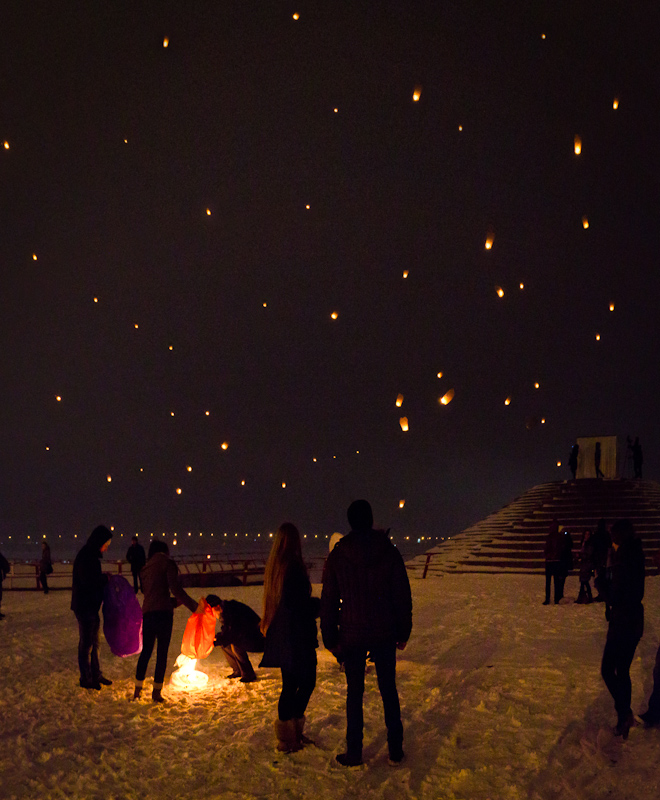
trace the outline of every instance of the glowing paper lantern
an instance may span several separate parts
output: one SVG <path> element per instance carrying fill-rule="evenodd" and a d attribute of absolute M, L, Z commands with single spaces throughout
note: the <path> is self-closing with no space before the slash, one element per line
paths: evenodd
<path fill-rule="evenodd" d="M 283 489 L 286 488 L 286 482 L 282 482 L 281 486 Z"/>
<path fill-rule="evenodd" d="M 139 326 L 136 322 L 134 325 L 135 330 L 136 329 L 140 328 L 139 327 Z"/>
<path fill-rule="evenodd" d="M 210 411 L 206 410 L 208 411 L 205 411 L 205 415 L 208 416 L 210 415 Z"/>
<path fill-rule="evenodd" d="M 501 287 L 497 286 L 496 289 L 497 294 L 501 299 L 504 295 L 504 291 Z"/>
<path fill-rule="evenodd" d="M 519 285 L 519 289 L 522 290 L 524 290 L 524 284 L 522 281 Z"/>
<path fill-rule="evenodd" d="M 493 243 L 493 236 L 492 234 L 488 234 L 485 243 L 485 249 L 489 250 L 492 249 Z"/>
<path fill-rule="evenodd" d="M 451 402 L 454 397 L 455 392 L 453 388 L 452 388 L 439 399 L 439 403 L 443 405 L 447 405 Z"/>
<path fill-rule="evenodd" d="M 34 261 L 37 261 L 38 259 L 37 255 L 33 253 L 32 257 Z"/>
<path fill-rule="evenodd" d="M 462 124 L 461 126 L 460 124 L 458 127 L 459 132 L 462 132 L 463 128 Z"/>
<path fill-rule="evenodd" d="M 582 219 L 582 223 L 583 227 L 585 230 L 589 228 L 589 222 L 587 216 L 583 216 Z"/>
<path fill-rule="evenodd" d="M 229 445 L 230 444 L 226 441 L 221 444 L 221 449 L 226 451 L 228 449 Z"/>
<path fill-rule="evenodd" d="M 443 372 L 441 371 L 437 373 L 437 378 L 440 379 L 443 377 Z"/>
<path fill-rule="evenodd" d="M 601 337 L 600 334 L 596 334 L 595 339 L 597 340 L 595 341 L 600 341 Z"/>
<path fill-rule="evenodd" d="M 60 395 L 56 396 L 56 401 L 61 402 L 62 399 Z"/>
<path fill-rule="evenodd" d="M 6 150 L 10 149 L 10 145 L 9 145 L 8 141 L 4 141 L 3 145 Z"/>
<path fill-rule="evenodd" d="M 334 108 L 333 111 L 334 109 L 334 113 L 338 113 L 338 108 Z"/>
<path fill-rule="evenodd" d="M 179 496 L 182 492 L 181 488 L 177 488 L 176 491 L 176 492 Z"/>
<path fill-rule="evenodd" d="M 557 461 L 556 464 L 557 467 L 561 467 L 561 461 Z"/>
<path fill-rule="evenodd" d="M 408 270 L 404 270 L 403 273 L 403 278 L 406 279 L 408 277 L 409 273 L 409 271 Z"/>
<path fill-rule="evenodd" d="M 211 215 L 211 211 L 208 207 L 206 210 L 206 214 L 209 216 Z"/>
<path fill-rule="evenodd" d="M 421 86 L 417 86 L 414 88 L 413 95 L 413 101 L 417 103 L 420 99 L 422 90 Z"/>
<path fill-rule="evenodd" d="M 332 312 L 331 315 L 330 315 L 333 320 L 336 320 L 338 317 L 338 313 L 336 312 Z"/>
<path fill-rule="evenodd" d="M 401 417 L 399 421 L 402 431 L 407 432 L 409 429 L 408 417 Z"/>
<path fill-rule="evenodd" d="M 163 43 L 163 47 L 166 48 L 167 48 L 169 44 L 169 40 L 168 38 L 164 38 Z"/>
<path fill-rule="evenodd" d="M 310 205 L 308 203 L 306 206 L 307 211 L 308 210 L 310 209 Z"/>
<path fill-rule="evenodd" d="M 264 303 L 262 304 L 265 309 L 267 307 L 267 303 L 266 302 L 262 302 Z"/>
<path fill-rule="evenodd" d="M 400 509 L 404 508 L 405 504 L 405 500 L 400 500 L 399 503 L 399 507 Z"/>
<path fill-rule="evenodd" d="M 293 19 L 297 21 L 298 20 L 300 16 L 297 12 L 293 14 Z"/>
<path fill-rule="evenodd" d="M 241 482 L 241 486 L 245 486 L 246 482 L 247 481 L 243 480 Z"/>
<path fill-rule="evenodd" d="M 574 138 L 574 153 L 577 155 L 581 154 L 581 148 L 582 146 L 581 137 L 577 135 Z"/>
<path fill-rule="evenodd" d="M 609 307 L 609 311 L 612 312 L 614 311 L 615 307 L 614 303 L 610 303 Z"/>
<path fill-rule="evenodd" d="M 404 398 L 402 394 L 398 394 L 396 400 L 396 405 L 397 407 L 401 407 Z"/>
<path fill-rule="evenodd" d="M 613 103 L 613 109 L 615 110 L 619 109 L 618 108 L 619 103 L 618 98 L 614 98 Z"/>
<path fill-rule="evenodd" d="M 506 398 L 504 402 L 505 406 L 509 406 L 511 402 L 511 398 L 510 396 Z"/>
<path fill-rule="evenodd" d="M 107 482 L 111 482 L 112 480 L 111 474 L 110 476 L 108 473 L 107 478 Z"/>
<path fill-rule="evenodd" d="M 188 472 L 192 472 L 192 466 L 187 466 L 186 468 Z"/>
<path fill-rule="evenodd" d="M 96 303 L 98 303 L 98 298 L 96 297 L 94 297 L 93 300 Z"/>
<path fill-rule="evenodd" d="M 545 424 L 546 420 L 547 419 L 543 418 L 541 420 L 541 424 Z"/>
<path fill-rule="evenodd" d="M 537 382 L 535 382 L 534 387 L 535 389 L 539 389 L 540 388 L 540 384 Z"/>
<path fill-rule="evenodd" d="M 197 660 L 180 654 L 175 662 L 176 670 L 172 672 L 170 679 L 170 686 L 187 691 L 194 691 L 204 689 L 208 682 L 208 675 L 196 669 Z"/>

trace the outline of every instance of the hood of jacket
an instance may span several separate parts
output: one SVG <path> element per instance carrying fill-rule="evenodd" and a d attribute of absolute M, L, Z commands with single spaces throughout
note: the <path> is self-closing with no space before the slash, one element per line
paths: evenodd
<path fill-rule="evenodd" d="M 101 547 L 112 538 L 112 533 L 107 527 L 100 525 L 93 530 L 88 539 L 87 544 L 89 547 L 100 552 Z"/>

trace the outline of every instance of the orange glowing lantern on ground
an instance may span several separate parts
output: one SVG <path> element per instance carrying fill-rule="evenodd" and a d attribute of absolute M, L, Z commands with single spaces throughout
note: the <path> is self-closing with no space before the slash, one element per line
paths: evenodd
<path fill-rule="evenodd" d="M 402 431 L 407 432 L 409 429 L 408 417 L 401 417 L 399 421 Z"/>
<path fill-rule="evenodd" d="M 447 391 L 439 400 L 439 403 L 446 406 L 451 402 L 454 397 L 455 392 L 453 388 Z"/>
<path fill-rule="evenodd" d="M 576 155 L 580 155 L 582 146 L 581 137 L 577 135 L 575 135 L 574 140 L 574 152 Z"/>
<path fill-rule="evenodd" d="M 402 403 L 403 403 L 404 397 L 402 394 L 398 394 L 396 400 L 396 405 L 397 407 L 401 407 Z"/>

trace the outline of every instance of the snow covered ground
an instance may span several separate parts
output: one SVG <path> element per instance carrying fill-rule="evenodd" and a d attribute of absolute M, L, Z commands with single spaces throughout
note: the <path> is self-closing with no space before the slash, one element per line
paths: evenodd
<path fill-rule="evenodd" d="M 308 710 L 307 732 L 318 744 L 288 756 L 276 752 L 272 727 L 280 685 L 277 670 L 258 670 L 260 681 L 247 685 L 226 680 L 227 667 L 219 651 L 198 665 L 211 677 L 206 690 L 190 695 L 165 686 L 166 706 L 152 705 L 150 698 L 129 703 L 137 657 L 116 659 L 103 641 L 101 653 L 103 671 L 115 684 L 97 693 L 79 689 L 76 659 L 77 629 L 67 593 L 6 592 L 3 607 L 7 619 L 0 622 L 0 796 L 4 798 L 78 798 L 86 800 L 257 798 L 458 798 L 467 800 L 645 798 L 660 797 L 660 730 L 634 728 L 626 744 L 608 734 L 615 721 L 613 705 L 598 673 L 606 629 L 602 605 L 542 606 L 543 576 L 480 574 L 413 580 L 414 633 L 398 664 L 407 758 L 399 769 L 388 766 L 382 709 L 373 674 L 368 675 L 365 702 L 365 766 L 348 770 L 335 764 L 334 755 L 343 749 L 345 682 L 332 656 L 320 647 L 317 687 Z M 646 629 L 632 667 L 634 711 L 645 710 L 660 633 L 660 577 L 647 578 Z M 254 586 L 221 590 L 224 597 L 240 599 L 260 611 L 262 588 Z M 188 613 L 178 609 L 169 663 L 174 663 Z M 568 580 L 567 595 L 577 592 L 577 579 Z"/>

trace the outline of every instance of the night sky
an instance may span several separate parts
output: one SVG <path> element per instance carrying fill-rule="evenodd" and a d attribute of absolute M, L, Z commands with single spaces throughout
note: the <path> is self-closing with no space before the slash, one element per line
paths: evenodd
<path fill-rule="evenodd" d="M 378 524 L 401 534 L 451 535 L 541 482 L 566 478 L 569 450 L 576 436 L 639 434 L 645 453 L 644 478 L 658 478 L 660 119 L 659 8 L 657 2 L 311 2 L 17 2 L 0 11 L 0 146 L 2 302 L 0 543 L 6 555 L 27 538 L 85 535 L 99 522 L 123 532 L 271 531 L 288 518 L 309 534 L 346 530 L 345 508 L 357 496 L 371 500 Z M 453 388 L 448 406 L 438 399 Z"/>

